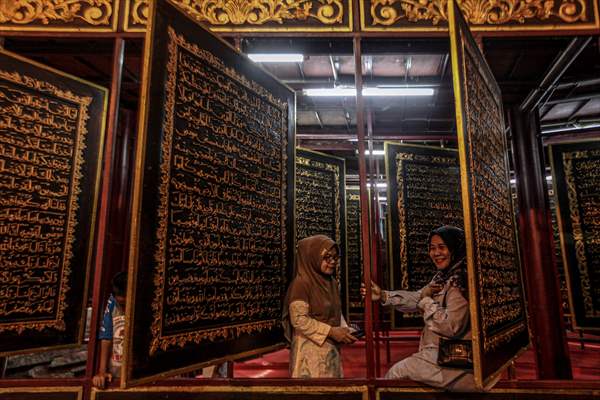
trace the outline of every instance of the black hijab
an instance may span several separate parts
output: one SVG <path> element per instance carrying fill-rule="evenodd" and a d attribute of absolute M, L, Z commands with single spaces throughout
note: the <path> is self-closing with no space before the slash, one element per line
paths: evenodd
<path fill-rule="evenodd" d="M 432 237 L 436 235 L 440 237 L 448 248 L 451 254 L 451 258 L 450 265 L 443 270 L 437 272 L 433 279 L 434 282 L 444 284 L 449 281 L 451 285 L 459 288 L 464 297 L 468 299 L 466 260 L 465 235 L 463 230 L 454 226 L 446 225 L 433 230 L 429 233 L 428 240 L 428 246 L 430 245 Z"/>

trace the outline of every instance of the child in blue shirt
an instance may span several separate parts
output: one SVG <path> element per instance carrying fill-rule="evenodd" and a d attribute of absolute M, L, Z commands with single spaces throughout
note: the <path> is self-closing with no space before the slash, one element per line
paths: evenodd
<path fill-rule="evenodd" d="M 112 278 L 112 293 L 108 299 L 98 337 L 101 343 L 99 370 L 93 378 L 93 385 L 98 388 L 105 388 L 106 384 L 111 382 L 113 378 L 119 378 L 123 354 L 123 343 L 125 326 L 125 314 L 127 279 L 127 272 L 119 272 Z"/>

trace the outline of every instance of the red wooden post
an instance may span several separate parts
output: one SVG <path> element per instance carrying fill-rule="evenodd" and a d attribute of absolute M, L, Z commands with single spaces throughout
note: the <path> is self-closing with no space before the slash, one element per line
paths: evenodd
<path fill-rule="evenodd" d="M 116 38 L 114 43 L 112 76 L 111 81 L 105 148 L 102 160 L 103 164 L 101 188 L 96 233 L 96 239 L 92 299 L 92 316 L 90 326 L 90 336 L 88 346 L 88 357 L 86 367 L 86 382 L 84 395 L 89 394 L 88 387 L 97 367 L 98 362 L 97 333 L 100 319 L 103 311 L 104 293 L 103 267 L 109 212 L 109 208 L 111 201 L 111 184 L 114 144 L 117 131 L 120 94 L 125 45 L 125 40 L 121 38 Z"/>
<path fill-rule="evenodd" d="M 522 261 L 526 284 L 530 325 L 532 329 L 534 346 L 539 379 L 572 379 L 571 366 L 565 330 L 554 250 L 552 226 L 545 175 L 545 167 L 542 142 L 539 137 L 539 119 L 537 110 L 523 112 L 517 107 L 510 109 L 510 121 L 512 136 L 514 164 L 517 181 L 519 212 L 518 222 Z"/>
<path fill-rule="evenodd" d="M 367 188 L 367 180 L 365 154 L 365 142 L 364 103 L 362 93 L 362 69 L 361 44 L 360 37 L 355 37 L 353 42 L 354 46 L 356 98 L 357 128 L 359 173 L 360 200 L 361 218 L 361 235 L 363 259 L 363 276 L 367 291 L 365 298 L 365 331 L 367 367 L 367 378 L 374 378 L 373 320 L 370 281 L 371 283 L 371 268 L 370 233 L 369 217 L 370 215 Z"/>

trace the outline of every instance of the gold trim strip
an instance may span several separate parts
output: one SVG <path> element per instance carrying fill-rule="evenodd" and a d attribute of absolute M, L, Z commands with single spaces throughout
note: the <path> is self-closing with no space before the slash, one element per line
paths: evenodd
<path fill-rule="evenodd" d="M 26 394 L 49 393 L 72 393 L 77 394 L 77 400 L 83 400 L 83 388 L 76 386 L 48 386 L 46 387 L 18 387 L 0 388 L 0 394 L 20 394 L 18 393 Z"/>
<path fill-rule="evenodd" d="M 493 388 L 486 392 L 486 394 L 548 394 L 553 395 L 557 394 L 561 395 L 589 395 L 596 396 L 600 394 L 600 390 L 596 389 L 564 389 L 528 388 Z M 444 393 L 443 389 L 416 387 L 407 387 L 403 388 L 399 387 L 383 387 L 376 389 L 377 395 L 377 399 L 380 400 L 380 393 Z M 459 398 L 460 394 L 456 397 Z"/>
<path fill-rule="evenodd" d="M 254 394 L 269 393 L 289 394 L 331 393 L 332 395 L 336 393 L 362 393 L 362 400 L 368 400 L 368 387 L 364 385 L 356 386 L 307 386 L 290 384 L 287 386 L 243 386 L 239 387 L 233 386 L 157 386 L 125 389 L 112 389 L 100 390 L 93 388 L 91 394 L 91 400 L 97 400 L 97 394 L 103 392 L 124 394 L 129 393 L 156 393 L 167 392 L 171 394 L 186 393 L 201 393 L 206 394 L 213 393 L 217 394 L 230 393 L 250 393 Z"/>

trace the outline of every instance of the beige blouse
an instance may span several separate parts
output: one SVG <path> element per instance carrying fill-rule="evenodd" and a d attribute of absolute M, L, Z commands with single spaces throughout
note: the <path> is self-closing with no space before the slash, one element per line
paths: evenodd
<path fill-rule="evenodd" d="M 332 327 L 311 317 L 309 304 L 300 300 L 291 302 L 289 308 L 290 320 L 294 330 L 290 353 L 290 375 L 294 378 L 342 378 L 343 374 L 339 347 L 331 339 L 327 340 L 329 332 Z M 343 316 L 341 326 L 347 326 Z"/>
<path fill-rule="evenodd" d="M 400 312 L 421 312 L 425 325 L 421 334 L 418 352 L 398 362 L 390 368 L 386 375 L 387 379 L 410 379 L 422 382 L 432 386 L 443 388 L 454 391 L 475 391 L 475 386 L 472 371 L 440 367 L 437 363 L 439 341 L 440 337 L 467 339 L 471 339 L 469 303 L 462 295 L 459 289 L 447 283 L 442 291 L 430 297 L 420 298 L 420 291 L 386 291 L 386 302 L 382 304 L 393 306 Z M 446 295 L 446 307 L 441 306 Z"/>

